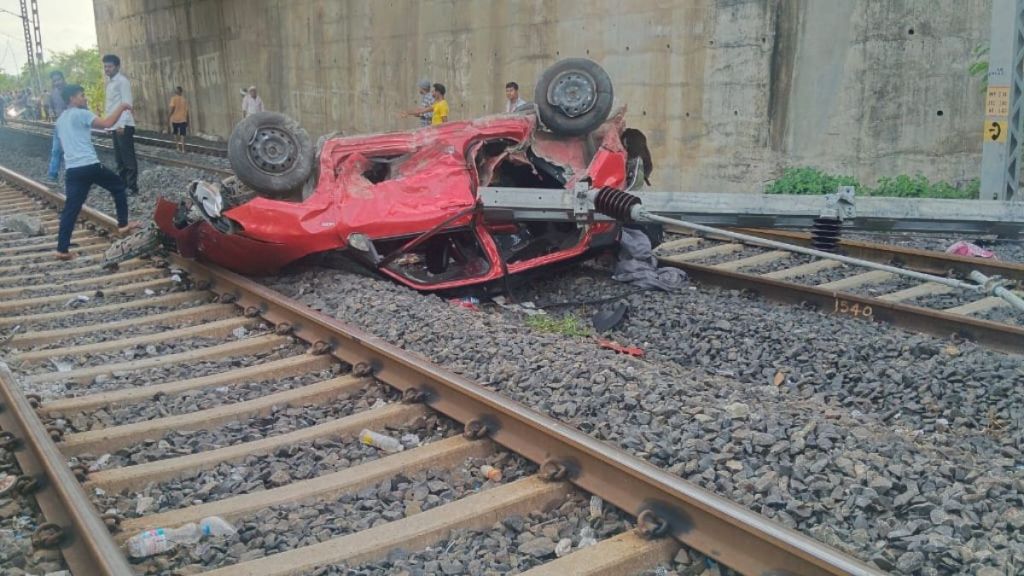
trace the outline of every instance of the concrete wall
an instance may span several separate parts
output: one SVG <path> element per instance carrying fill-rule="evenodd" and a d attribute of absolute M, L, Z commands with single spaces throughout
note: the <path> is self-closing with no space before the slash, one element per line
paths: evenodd
<path fill-rule="evenodd" d="M 535 78 L 547 65 L 564 56 L 589 56 L 604 65 L 615 83 L 616 100 L 629 106 L 629 123 L 647 132 L 656 165 L 655 186 L 688 190 L 757 191 L 789 165 L 811 165 L 854 174 L 867 183 L 880 176 L 921 172 L 931 177 L 957 181 L 978 176 L 982 99 L 978 82 L 967 77 L 972 48 L 988 36 L 990 0 L 509 0 L 94 0 L 100 51 L 119 53 L 136 90 L 137 117 L 145 127 L 157 129 L 166 122 L 166 108 L 173 86 L 183 85 L 192 103 L 194 128 L 224 137 L 241 117 L 239 89 L 256 83 L 268 108 L 293 115 L 315 135 L 337 130 L 352 133 L 410 128 L 416 124 L 396 112 L 415 104 L 417 79 L 426 78 L 447 84 L 453 119 L 467 119 L 502 109 L 504 82 L 516 79 L 531 100 Z"/>

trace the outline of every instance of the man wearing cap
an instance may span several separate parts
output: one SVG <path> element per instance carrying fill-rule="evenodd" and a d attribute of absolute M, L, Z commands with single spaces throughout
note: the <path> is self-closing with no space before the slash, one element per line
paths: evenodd
<path fill-rule="evenodd" d="M 420 96 L 419 105 L 419 109 L 428 108 L 432 108 L 434 102 L 434 98 L 432 94 L 432 83 L 428 80 L 421 80 L 418 84 L 418 91 Z M 421 126 L 428 126 L 431 124 L 432 112 L 427 112 L 420 115 L 419 116 Z"/>
<path fill-rule="evenodd" d="M 264 107 L 262 99 L 258 96 L 256 87 L 254 85 L 249 87 L 243 99 L 242 104 L 243 118 L 254 113 L 264 111 Z"/>
<path fill-rule="evenodd" d="M 432 93 L 433 105 L 407 111 L 406 114 L 412 116 L 421 117 L 426 114 L 431 118 L 430 125 L 439 125 L 447 122 L 450 110 L 449 105 L 445 98 L 446 90 L 445 85 L 438 83 L 434 83 Z"/>

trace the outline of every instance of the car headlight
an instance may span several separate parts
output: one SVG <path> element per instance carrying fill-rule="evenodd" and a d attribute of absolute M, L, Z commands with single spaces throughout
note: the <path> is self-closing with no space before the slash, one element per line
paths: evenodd
<path fill-rule="evenodd" d="M 347 242 L 350 248 L 363 252 L 370 252 L 372 245 L 372 243 L 366 235 L 359 233 L 353 233 L 348 236 Z"/>

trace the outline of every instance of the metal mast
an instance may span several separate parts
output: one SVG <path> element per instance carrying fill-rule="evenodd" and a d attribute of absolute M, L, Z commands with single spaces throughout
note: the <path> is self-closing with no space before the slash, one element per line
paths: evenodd
<path fill-rule="evenodd" d="M 30 0 L 31 15 L 35 56 L 36 64 L 40 70 L 44 65 L 44 55 L 41 36 L 40 18 L 37 0 Z"/>
<path fill-rule="evenodd" d="M 1024 100 L 1024 0 L 992 0 L 991 38 L 985 120 L 983 134 L 982 159 L 981 200 L 1021 201 L 1018 195 L 1022 140 L 1022 127 Z"/>
<path fill-rule="evenodd" d="M 22 20 L 28 68 L 37 94 L 42 94 L 42 83 L 39 69 L 43 64 L 44 59 L 41 38 L 41 31 L 38 6 L 37 0 L 20 0 L 20 16 Z"/>

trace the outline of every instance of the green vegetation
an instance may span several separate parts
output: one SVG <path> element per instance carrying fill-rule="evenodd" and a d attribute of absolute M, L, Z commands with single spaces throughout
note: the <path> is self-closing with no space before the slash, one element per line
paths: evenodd
<path fill-rule="evenodd" d="M 771 194 L 820 195 L 833 193 L 837 191 L 838 186 L 857 186 L 859 194 L 861 186 L 853 176 L 835 175 L 828 174 L 814 168 L 802 167 L 785 169 L 782 176 L 767 188 L 766 193 Z"/>
<path fill-rule="evenodd" d="M 977 198 L 980 184 L 978 180 L 973 180 L 962 188 L 940 181 L 932 182 L 921 173 L 914 176 L 902 175 L 894 177 L 881 177 L 875 187 L 863 186 L 853 176 L 829 174 L 815 168 L 799 167 L 784 170 L 783 175 L 766 189 L 766 193 L 772 194 L 822 195 L 836 192 L 838 186 L 855 186 L 858 195 L 869 196 L 920 198 L 967 199 Z"/>
<path fill-rule="evenodd" d="M 0 92 L 5 92 L 14 90 L 20 88 L 19 77 L 5 73 L 0 72 Z"/>
<path fill-rule="evenodd" d="M 924 175 L 918 174 L 914 176 L 900 175 L 893 178 L 885 177 L 880 178 L 876 187 L 867 190 L 868 195 L 877 196 L 923 198 L 968 199 L 978 198 L 980 182 L 975 179 L 962 189 L 942 181 L 930 182 Z"/>
<path fill-rule="evenodd" d="M 43 78 L 44 86 L 49 87 L 49 72 L 53 70 L 59 70 L 63 72 L 68 83 L 82 85 L 85 90 L 90 109 L 98 113 L 102 113 L 104 101 L 104 87 L 103 69 L 98 48 L 78 48 L 71 52 L 53 54 L 46 66 Z"/>
<path fill-rule="evenodd" d="M 983 93 L 987 92 L 989 63 L 988 56 L 991 47 L 986 43 L 982 43 L 975 47 L 972 55 L 973 61 L 968 68 L 968 72 L 970 76 L 981 79 L 980 91 Z"/>
<path fill-rule="evenodd" d="M 559 319 L 546 314 L 540 314 L 526 317 L 526 325 L 537 331 L 553 333 L 574 337 L 585 337 L 591 335 L 587 327 L 585 322 L 573 314 L 568 314 Z"/>
<path fill-rule="evenodd" d="M 44 93 L 48 93 L 51 88 L 49 73 L 55 69 L 63 72 L 68 83 L 82 85 L 85 90 L 91 110 L 102 112 L 104 93 L 104 83 L 102 65 L 98 48 L 78 48 L 73 51 L 53 53 L 40 71 Z M 0 73 L 0 91 L 33 87 L 31 73 L 26 64 L 18 75 Z"/>

